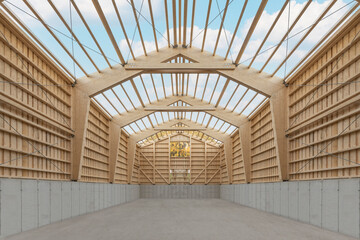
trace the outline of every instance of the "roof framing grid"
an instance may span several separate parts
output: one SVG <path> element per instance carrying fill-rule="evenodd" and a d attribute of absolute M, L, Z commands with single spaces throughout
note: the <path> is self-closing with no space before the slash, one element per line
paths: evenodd
<path fill-rule="evenodd" d="M 74 0 L 70 0 L 71 2 L 71 3 L 76 11 L 82 22 L 98 48 L 102 55 L 104 59 L 110 68 L 112 67 L 107 57 L 106 57 L 104 52 L 94 35 L 92 31 L 84 17 Z"/>
<path fill-rule="evenodd" d="M 88 77 L 89 75 L 82 66 L 73 56 L 70 52 L 65 46 L 62 42 L 55 34 L 41 17 L 38 13 L 27 0 L 25 0 L 23 1 L 30 10 L 52 36 L 56 41 L 63 49 L 67 54 L 76 64 L 84 74 Z"/>
<path fill-rule="evenodd" d="M 274 76 L 276 73 L 290 57 L 296 50 L 307 37 L 317 25 L 323 18 L 329 10 L 333 7 L 337 0 L 332 0 L 332 1 L 318 18 L 315 22 L 315 23 L 311 25 L 311 26 L 308 30 L 288 54 L 287 55 L 275 70 L 272 74 L 271 76 Z"/>
<path fill-rule="evenodd" d="M 285 41 L 289 34 L 296 25 L 297 23 L 303 15 L 312 2 L 313 1 L 307 1 L 306 5 L 303 8 L 296 18 L 287 31 L 274 50 L 263 65 L 259 71 L 261 73 L 270 61 L 282 44 Z"/>
<path fill-rule="evenodd" d="M 48 2 L 59 18 L 66 28 L 67 29 L 78 44 L 82 50 L 99 73 L 101 72 L 100 70 L 91 57 L 79 40 L 73 31 L 67 23 L 52 1 L 50 0 L 48 0 Z"/>

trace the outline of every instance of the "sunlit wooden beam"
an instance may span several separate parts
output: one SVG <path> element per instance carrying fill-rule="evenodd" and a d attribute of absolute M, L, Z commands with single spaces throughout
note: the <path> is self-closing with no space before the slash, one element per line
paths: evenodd
<path fill-rule="evenodd" d="M 254 31 L 261 16 L 263 12 L 268 1 L 269 0 L 262 0 L 262 1 L 256 14 L 249 29 L 245 38 L 242 44 L 241 48 L 235 61 L 235 64 L 238 64 L 247 46 Z"/>
<path fill-rule="evenodd" d="M 125 65 L 125 61 L 122 55 L 117 43 L 113 34 L 108 23 L 104 14 L 98 1 L 99 0 L 92 0 L 92 2 L 99 16 L 104 27 L 106 31 L 108 36 L 110 39 L 120 61 L 123 65 Z"/>
<path fill-rule="evenodd" d="M 205 43 L 207 30 L 209 18 L 211 9 L 211 6 L 212 0 L 209 0 L 209 2 L 207 14 L 205 25 L 204 30 L 204 34 L 202 43 L 201 52 L 204 50 Z"/>
<path fill-rule="evenodd" d="M 115 10 L 117 17 L 121 27 L 126 41 L 128 46 L 133 59 L 135 60 L 136 59 L 134 54 L 128 37 L 126 31 L 125 27 L 121 18 L 120 13 L 117 6 L 115 2 L 115 0 L 112 0 L 113 6 Z"/>

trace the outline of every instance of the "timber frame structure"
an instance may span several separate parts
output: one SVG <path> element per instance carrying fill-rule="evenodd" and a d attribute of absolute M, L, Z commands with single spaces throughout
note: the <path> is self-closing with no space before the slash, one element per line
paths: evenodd
<path fill-rule="evenodd" d="M 97 72 L 90 74 L 66 47 L 29 1 L 23 0 L 25 5 L 83 73 L 83 77 L 77 78 L 38 38 L 14 12 L 7 1 L 0 1 L 1 37 L 0 68 L 1 86 L 0 95 L 1 133 L 0 154 L 0 176 L 6 177 L 139 184 L 223 184 L 356 177 L 360 177 L 360 123 L 359 119 L 360 65 L 360 16 L 359 3 L 355 3 L 333 27 L 283 79 L 275 75 L 288 59 L 335 4 L 337 0 L 332 0 L 295 46 L 283 59 L 274 72 L 266 73 L 264 69 L 313 1 L 308 1 L 273 51 L 260 69 L 251 68 L 253 63 L 281 15 L 290 3 L 286 0 L 249 65 L 242 65 L 241 61 L 268 1 L 262 0 L 234 61 L 227 59 L 235 38 L 231 39 L 226 56 L 216 55 L 229 1 L 225 4 L 216 41 L 211 51 L 204 50 L 211 5 L 209 1 L 201 48 L 192 45 L 195 7 L 191 13 L 192 21 L 188 32 L 188 0 L 178 1 L 180 7 L 176 10 L 177 1 L 172 0 L 172 12 L 168 6 L 169 0 L 164 1 L 167 31 L 167 46 L 161 48 L 158 43 L 157 32 L 150 0 L 148 6 L 155 43 L 155 51 L 147 52 L 138 17 L 142 15 L 135 6 L 134 0 L 130 0 L 143 52 L 143 56 L 135 56 L 115 1 L 112 2 L 125 37 L 132 59 L 126 61 L 102 8 L 97 0 L 91 1 L 119 60 L 119 64 L 111 65 L 75 0 L 69 0 L 97 47 L 109 68 L 101 69 L 51 0 L 49 4 Z M 170 157 L 170 141 L 185 141 L 190 143 L 190 156 L 179 158 Z M 245 0 L 233 37 L 235 35 L 249 1 Z M 148 86 L 153 87 L 155 99 L 149 98 Z M 169 29 L 170 11 L 173 17 L 173 29 Z M 207 89 L 209 81 L 214 81 L 213 86 Z M 191 81 L 195 82 L 195 86 L 189 87 Z"/>

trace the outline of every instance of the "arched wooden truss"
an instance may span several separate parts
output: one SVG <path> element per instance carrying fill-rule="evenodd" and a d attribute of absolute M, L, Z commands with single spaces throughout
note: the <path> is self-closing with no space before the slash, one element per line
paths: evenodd
<path fill-rule="evenodd" d="M 160 47 L 157 40 L 158 35 L 153 15 L 152 2 L 148 0 L 148 8 L 142 11 L 149 11 L 150 17 L 149 22 L 153 31 L 156 48 L 153 52 L 147 51 L 141 30 L 144 26 L 140 24 L 139 17 L 145 18 L 136 7 L 133 0 L 129 0 L 132 9 L 143 50 L 143 56 L 135 56 L 117 5 L 117 1 L 111 0 L 130 52 L 133 59 L 126 61 L 115 36 L 98 0 L 91 1 L 118 57 L 119 64 L 112 65 L 92 31 L 75 0 L 70 0 L 72 6 L 86 28 L 108 66 L 106 69 L 99 69 L 95 61 L 51 0 L 47 0 L 56 15 L 64 25 L 97 72 L 90 73 L 65 46 L 51 28 L 39 14 L 37 7 L 24 0 L 25 6 L 47 30 L 80 69 L 84 73 L 84 77 L 76 78 L 32 32 L 12 10 L 8 1 L 1 1 L 1 15 L 9 20 L 14 20 L 57 64 L 63 75 L 74 84 L 72 99 L 73 124 L 74 138 L 72 142 L 74 147 L 73 158 L 72 179 L 79 179 L 79 169 L 82 163 L 84 140 L 91 106 L 97 106 L 110 121 L 109 139 L 118 139 L 122 131 L 130 136 L 131 142 L 128 154 L 134 156 L 136 149 L 135 145 L 145 146 L 175 133 L 194 134 L 201 140 L 219 146 L 230 141 L 234 134 L 240 134 L 244 140 L 250 136 L 246 133 L 251 126 L 249 120 L 258 115 L 258 111 L 270 106 L 276 150 L 276 157 L 281 174 L 279 178 L 284 180 L 289 178 L 287 166 L 288 150 L 288 140 L 285 133 L 288 125 L 289 114 L 282 106 L 288 103 L 286 82 L 290 82 L 306 60 L 350 17 L 358 6 L 357 2 L 338 22 L 307 54 L 284 78 L 274 76 L 334 5 L 336 0 L 331 1 L 325 10 L 284 58 L 274 72 L 268 74 L 263 71 L 296 24 L 307 10 L 312 1 L 307 2 L 278 44 L 260 69 L 253 69 L 252 65 L 290 1 L 286 0 L 273 23 L 269 23 L 270 27 L 255 55 L 249 65 L 243 65 L 240 61 L 269 0 L 262 0 L 253 18 L 251 24 L 233 63 L 229 58 L 234 38 L 230 42 L 226 55 L 220 56 L 216 54 L 228 7 L 231 1 L 227 0 L 220 14 L 221 20 L 216 41 L 212 50 L 204 50 L 212 0 L 206 4 L 200 1 L 172 0 L 172 9 L 168 7 L 169 0 L 164 0 L 165 18 L 167 29 L 167 47 Z M 192 45 L 195 9 L 195 4 L 203 4 L 207 9 L 202 45 L 199 49 Z M 249 0 L 245 0 L 233 33 L 235 36 Z M 109 141 L 109 152 L 115 156 L 118 150 L 118 141 Z M 225 147 L 225 155 L 229 173 L 231 170 L 231 149 Z M 151 86 L 151 91 L 155 91 L 155 100 L 149 97 L 147 86 Z M 209 80 L 214 82 L 212 88 L 207 88 Z M 168 23 L 172 21 L 174 28 L 170 29 Z M 188 16 L 192 16 L 192 22 L 188 23 Z M 234 107 L 227 108 L 232 100 Z M 190 24 L 190 39 L 187 29 Z M 191 85 L 191 80 L 195 81 L 195 85 Z M 242 102 L 246 95 L 247 102 Z M 130 157 L 130 164 L 135 160 Z M 359 10 L 354 15 L 359 16 Z M 117 93 L 122 91 L 122 97 Z"/>

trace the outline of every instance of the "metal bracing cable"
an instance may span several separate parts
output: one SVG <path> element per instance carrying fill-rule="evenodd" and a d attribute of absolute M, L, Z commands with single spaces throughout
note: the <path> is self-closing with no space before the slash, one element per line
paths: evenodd
<path fill-rule="evenodd" d="M 12 126 L 10 122 L 6 120 L 4 116 L 1 114 L 0 113 L 0 118 L 7 124 L 9 125 L 11 129 L 26 141 L 29 145 L 33 147 L 36 151 L 37 152 L 45 158 L 45 160 L 49 160 L 52 165 L 57 169 L 63 173 L 66 174 L 64 171 L 55 164 L 54 164 L 52 160 L 46 157 L 35 145 L 24 137 L 17 129 Z"/>
<path fill-rule="evenodd" d="M 15 158 L 0 164 L 0 166 L 3 166 L 8 163 L 18 160 L 25 159 L 23 158 L 30 156 L 34 156 L 32 155 L 37 156 L 34 154 L 39 153 L 39 152 L 40 151 L 36 150 L 30 153 L 28 153 L 23 156 Z M 51 144 L 45 147 L 47 149 L 49 147 L 57 145 L 59 143 L 53 143 L 55 144 Z"/>
<path fill-rule="evenodd" d="M 346 130 L 350 128 L 350 126 L 354 124 L 360 117 L 360 114 L 351 122 L 337 135 L 327 144 L 322 148 L 321 149 L 315 156 L 308 160 L 307 160 L 305 164 L 298 169 L 295 173 L 295 174 L 300 172 L 303 169 L 309 164 L 311 160 L 315 160 L 315 158 L 319 156 L 322 153 L 326 151 L 324 150 L 328 147 L 344 133 L 345 133 Z M 321 157 L 323 157 L 322 155 Z"/>

